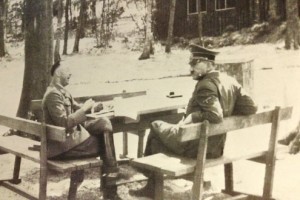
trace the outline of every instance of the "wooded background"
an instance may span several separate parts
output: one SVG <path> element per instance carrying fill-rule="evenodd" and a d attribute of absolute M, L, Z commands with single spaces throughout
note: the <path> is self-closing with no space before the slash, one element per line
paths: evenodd
<path fill-rule="evenodd" d="M 73 55 L 80 51 L 80 39 L 86 37 L 95 37 L 95 48 L 110 48 L 110 43 L 115 37 L 114 32 L 117 23 L 125 12 L 129 9 L 129 5 L 133 5 L 137 11 L 143 10 L 143 14 L 139 16 L 130 15 L 132 22 L 136 24 L 136 30 L 144 39 L 143 49 L 139 59 L 148 59 L 154 53 L 153 42 L 160 42 L 166 45 L 166 53 L 171 52 L 171 47 L 174 43 L 174 38 L 182 38 L 186 40 L 198 38 L 197 43 L 204 46 L 203 37 L 208 36 L 217 36 L 229 31 L 234 31 L 257 24 L 266 23 L 270 26 L 278 26 L 285 23 L 285 49 L 298 49 L 300 40 L 299 31 L 299 12 L 300 0 L 190 0 L 183 1 L 169 0 L 69 0 L 0 0 L 0 58 L 10 54 L 5 47 L 5 43 L 20 41 L 25 42 L 25 67 L 22 93 L 17 116 L 27 118 L 31 99 L 41 99 L 50 81 L 49 70 L 53 63 L 60 60 L 61 54 L 67 54 L 68 45 L 73 45 Z M 74 43 L 69 43 L 69 37 L 75 38 Z"/>

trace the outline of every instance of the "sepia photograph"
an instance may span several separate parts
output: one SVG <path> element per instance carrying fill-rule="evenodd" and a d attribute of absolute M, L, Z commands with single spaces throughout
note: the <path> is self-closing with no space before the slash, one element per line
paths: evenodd
<path fill-rule="evenodd" d="M 0 0 L 0 200 L 150 200 L 298 200 L 300 195 L 300 142 L 300 0 Z"/>

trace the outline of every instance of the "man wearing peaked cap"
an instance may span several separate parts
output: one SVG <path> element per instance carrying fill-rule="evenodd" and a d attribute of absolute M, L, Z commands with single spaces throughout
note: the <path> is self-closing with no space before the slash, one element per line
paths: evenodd
<path fill-rule="evenodd" d="M 65 127 L 67 131 L 67 137 L 65 142 L 47 141 L 48 147 L 47 155 L 49 159 L 58 159 L 62 160 L 69 159 L 73 159 L 85 157 L 95 157 L 100 156 L 104 164 L 102 171 L 103 177 L 101 177 L 101 188 L 103 185 L 103 195 L 105 199 L 118 199 L 116 185 L 110 185 L 107 183 L 116 181 L 118 169 L 115 154 L 114 144 L 112 132 L 112 124 L 108 118 L 100 118 L 87 121 L 86 113 L 91 111 L 92 108 L 99 111 L 103 108 L 101 103 L 95 103 L 91 98 L 82 104 L 78 104 L 73 98 L 71 94 L 66 90 L 65 86 L 67 86 L 71 77 L 71 73 L 69 68 L 65 66 L 61 66 L 60 62 L 56 62 L 51 69 L 52 81 L 46 91 L 43 98 L 42 104 L 45 121 L 48 124 Z M 78 175 L 83 177 L 83 171 Z"/>
<path fill-rule="evenodd" d="M 209 60 L 213 61 L 215 60 L 215 56 L 220 52 L 217 52 L 210 50 L 198 45 L 192 44 L 190 46 L 191 55 L 192 53 L 191 58 L 193 60 L 201 59 L 205 60 Z"/>
<path fill-rule="evenodd" d="M 167 153 L 171 153 L 187 157 L 196 158 L 198 151 L 199 140 L 181 143 L 178 139 L 178 131 L 180 126 L 187 124 L 200 122 L 207 120 L 211 123 L 220 123 L 224 118 L 235 114 L 244 115 L 256 113 L 257 107 L 252 99 L 235 79 L 219 72 L 215 68 L 214 60 L 218 52 L 212 51 L 197 45 L 193 44 L 190 45 L 191 55 L 189 63 L 190 65 L 190 72 L 193 79 L 197 81 L 194 91 L 188 103 L 185 116 L 178 124 L 172 124 L 161 121 L 155 121 L 151 123 L 149 136 L 148 137 L 144 154 L 146 156 L 162 152 Z M 224 145 L 225 145 L 226 133 L 219 135 L 209 137 L 206 158 L 217 158 L 223 155 Z M 149 177 L 147 185 L 142 189 L 134 191 L 130 191 L 132 195 L 141 196 L 148 196 L 153 197 L 154 185 L 153 175 L 146 171 L 145 175 Z"/>

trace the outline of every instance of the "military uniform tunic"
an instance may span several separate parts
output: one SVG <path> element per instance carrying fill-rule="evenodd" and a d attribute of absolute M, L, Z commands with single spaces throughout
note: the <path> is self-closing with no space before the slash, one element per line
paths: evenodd
<path fill-rule="evenodd" d="M 108 118 L 100 118 L 96 120 L 88 121 L 86 117 L 85 112 L 78 103 L 74 100 L 69 92 L 59 84 L 51 84 L 47 89 L 43 99 L 42 105 L 46 123 L 49 124 L 64 127 L 66 128 L 67 132 L 66 131 L 67 138 L 65 142 L 60 142 L 48 140 L 48 158 L 68 158 L 92 156 L 97 156 L 103 152 L 104 144 L 103 134 L 97 133 L 107 131 L 112 133 L 112 126 Z"/>
<path fill-rule="evenodd" d="M 186 116 L 191 114 L 193 123 L 207 120 L 211 123 L 220 123 L 224 117 L 230 116 L 233 114 L 251 114 L 256 112 L 257 108 L 252 99 L 247 94 L 241 86 L 235 79 L 217 71 L 212 71 L 199 79 L 195 87 L 193 94 L 189 101 L 186 111 Z M 151 130 L 148 139 L 145 151 L 145 156 L 160 152 L 170 152 L 189 157 L 195 158 L 197 155 L 199 140 L 197 140 L 186 142 L 182 142 L 178 141 L 178 131 L 180 126 L 160 121 L 156 121 L 151 124 Z M 207 151 L 207 158 L 216 158 L 222 156 L 226 137 L 226 133 L 220 135 L 209 137 Z"/>

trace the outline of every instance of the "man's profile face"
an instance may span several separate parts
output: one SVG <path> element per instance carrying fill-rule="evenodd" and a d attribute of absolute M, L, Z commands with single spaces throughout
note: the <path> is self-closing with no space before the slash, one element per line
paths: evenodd
<path fill-rule="evenodd" d="M 195 63 L 190 64 L 190 72 L 194 80 L 198 80 L 199 78 L 203 76 L 208 72 L 209 66 L 209 62 L 201 60 L 199 60 Z"/>
<path fill-rule="evenodd" d="M 60 72 L 59 70 L 60 83 L 63 87 L 67 86 L 69 84 L 69 80 L 70 80 L 72 74 L 71 73 L 70 69 L 67 67 L 61 67 L 59 68 Z"/>

